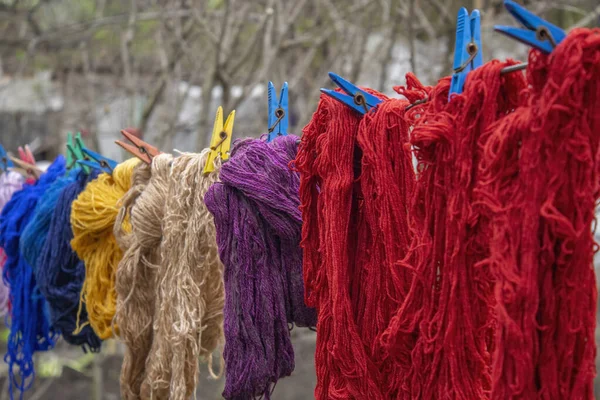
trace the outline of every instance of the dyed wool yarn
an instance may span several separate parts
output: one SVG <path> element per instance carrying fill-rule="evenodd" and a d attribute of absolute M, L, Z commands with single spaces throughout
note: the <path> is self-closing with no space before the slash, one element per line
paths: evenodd
<path fill-rule="evenodd" d="M 214 184 L 205 196 L 205 201 L 215 220 L 220 258 L 224 265 L 225 300 L 224 319 L 225 347 L 224 351 L 226 382 L 223 396 L 227 399 L 250 399 L 263 397 L 268 399 L 278 379 L 290 375 L 294 368 L 294 354 L 288 325 L 316 326 L 316 311 L 305 306 L 302 272 L 302 257 L 300 245 L 302 223 L 298 197 L 299 175 L 287 166 L 295 158 L 297 150 L 296 135 L 280 136 L 269 144 L 263 139 L 246 139 L 235 142 L 229 161 L 221 167 L 220 182 Z"/>
<path fill-rule="evenodd" d="M 402 266 L 415 273 L 410 295 L 405 299 L 384 338 L 390 352 L 399 350 L 403 357 L 410 351 L 410 369 L 401 377 L 399 398 L 409 399 L 418 396 L 434 399 L 450 397 L 470 399 L 486 398 L 491 388 L 491 351 L 493 347 L 494 312 L 493 277 L 488 265 L 481 262 L 489 253 L 488 222 L 473 199 L 475 186 L 480 178 L 478 170 L 481 156 L 481 137 L 489 126 L 515 108 L 520 102 L 519 94 L 526 85 L 521 74 L 502 76 L 501 69 L 515 63 L 492 61 L 469 73 L 463 93 L 455 96 L 448 102 L 449 79 L 441 80 L 431 97 L 431 105 L 416 123 L 411 138 L 419 164 L 416 168 L 419 172 L 412 212 L 413 226 L 425 228 L 413 235 L 414 241 Z M 406 343 L 413 344 L 413 349 L 406 348 Z"/>
<path fill-rule="evenodd" d="M 24 391 L 32 385 L 34 371 L 33 352 L 44 351 L 52 348 L 55 343 L 56 336 L 50 325 L 46 302 L 37 287 L 32 268 L 26 261 L 19 251 L 19 240 L 24 228 L 33 216 L 33 211 L 41 197 L 54 181 L 65 173 L 65 158 L 60 155 L 34 185 L 24 185 L 23 189 L 14 193 L 11 199 L 4 207 L 0 216 L 0 243 L 6 254 L 6 260 L 3 272 L 4 281 L 9 284 L 11 307 L 10 329 L 5 360 L 8 366 L 9 389 L 12 397 L 14 388 L 20 391 L 21 399 Z"/>
<path fill-rule="evenodd" d="M 161 263 L 156 272 L 155 309 L 152 349 L 146 363 L 146 377 L 142 386 L 142 398 L 181 400 L 188 400 L 195 390 L 198 376 L 198 358 L 207 359 L 212 365 L 212 353 L 223 341 L 223 307 L 224 303 L 223 268 L 218 256 L 215 228 L 212 216 L 205 205 L 203 199 L 210 186 L 218 180 L 220 165 L 215 165 L 215 170 L 207 175 L 202 174 L 209 152 L 207 148 L 201 154 L 184 153 L 172 161 L 166 204 L 162 226 L 163 235 L 160 248 Z"/>
<path fill-rule="evenodd" d="M 38 202 L 33 214 L 31 220 L 25 228 L 20 239 L 20 249 L 21 253 L 25 259 L 33 268 L 34 274 L 37 274 L 38 267 L 37 262 L 38 258 L 46 240 L 50 223 L 54 209 L 55 209 L 58 197 L 63 189 L 76 180 L 77 170 L 71 170 L 66 175 L 55 180 L 49 188 L 44 193 Z"/>
<path fill-rule="evenodd" d="M 361 154 L 356 142 L 361 115 L 326 95 L 321 97 L 318 107 L 310 123 L 305 127 L 296 159 L 296 167 L 300 174 L 300 200 L 303 224 L 302 229 L 303 264 L 306 304 L 316 308 L 318 317 L 315 362 L 317 381 L 315 395 L 316 399 L 345 398 L 385 399 L 384 389 L 381 385 L 379 369 L 371 359 L 363 343 L 360 330 L 356 322 L 356 299 L 360 298 L 363 289 L 360 275 L 355 267 L 359 259 L 363 259 L 366 244 L 357 240 L 364 217 L 360 184 L 356 178 L 360 176 Z M 384 95 L 375 94 L 385 100 Z"/>
<path fill-rule="evenodd" d="M 120 339 L 125 343 L 126 347 L 121 373 L 121 398 L 126 399 L 140 399 L 141 385 L 145 377 L 146 360 L 151 350 L 153 337 L 153 323 L 155 312 L 156 271 L 161 263 L 160 254 L 160 245 L 162 237 L 162 223 L 167 196 L 172 155 L 162 154 L 153 158 L 151 167 L 143 162 L 139 164 L 134 173 L 132 187 L 123 198 L 121 208 L 115 224 L 115 236 L 124 253 L 117 270 L 115 287 L 117 294 L 117 306 L 115 320 L 119 327 Z M 122 228 L 127 220 L 131 221 L 132 228 L 130 234 Z"/>
<path fill-rule="evenodd" d="M 380 386 L 385 393 L 384 398 L 397 398 L 399 376 L 407 367 L 410 357 L 399 362 L 385 353 L 380 346 L 380 338 L 396 311 L 407 295 L 410 287 L 411 272 L 396 265 L 406 256 L 411 240 L 411 234 L 408 223 L 408 213 L 415 181 L 411 150 L 409 144 L 409 125 L 405 119 L 406 108 L 411 104 L 407 100 L 389 99 L 379 104 L 375 110 L 365 115 L 360 123 L 357 140 L 362 153 L 362 172 L 360 176 L 360 185 L 364 218 L 356 239 L 366 247 L 355 265 L 355 285 L 361 286 L 354 304 L 357 325 L 367 354 L 380 369 Z M 422 87 L 414 92 L 421 98 L 426 94 L 426 88 Z M 420 85 L 414 76 L 408 76 Z"/>
<path fill-rule="evenodd" d="M 111 175 L 104 173 L 88 184 L 73 203 L 70 220 L 73 233 L 72 248 L 85 265 L 86 273 L 81 295 L 81 300 L 87 308 L 88 320 L 98 337 L 103 340 L 111 337 L 113 333 L 112 324 L 116 306 L 115 275 L 118 264 L 122 257 L 122 252 L 117 244 L 113 231 L 113 227 L 119 211 L 118 203 L 131 186 L 134 167 L 138 164 L 139 160 L 132 158 L 117 165 Z M 86 324 L 79 321 L 78 326 L 82 329 Z"/>
<path fill-rule="evenodd" d="M 0 213 L 4 206 L 11 198 L 14 193 L 22 188 L 24 180 L 22 175 L 12 171 L 8 171 L 0 175 Z M 9 306 L 9 289 L 3 279 L 0 282 L 0 317 L 3 317 L 8 312 Z M 3 249 L 0 246 L 0 269 L 2 269 L 6 260 L 6 256 Z"/>
<path fill-rule="evenodd" d="M 84 189 L 86 185 L 97 177 L 98 173 L 94 170 L 88 175 L 79 170 L 73 172 L 75 180 L 62 189 L 56 200 L 56 205 L 52 213 L 45 242 L 37 261 L 36 280 L 41 292 L 48 302 L 52 327 L 61 333 L 67 343 L 81 346 L 85 352 L 88 348 L 93 352 L 100 351 L 101 341 L 87 322 L 87 309 L 82 304 L 79 319 L 83 326 L 80 331 L 76 333 L 81 290 L 85 276 L 85 266 L 71 247 L 71 242 L 73 235 L 70 222 L 71 206 L 73 202 Z"/>
<path fill-rule="evenodd" d="M 532 50 L 527 74 L 530 85 L 529 102 L 496 126 L 488 141 L 481 190 L 482 203 L 486 205 L 495 228 L 492 240 L 489 262 L 496 274 L 497 324 L 492 399 L 539 398 L 563 398 L 592 399 L 596 349 L 594 337 L 597 296 L 593 266 L 594 242 L 592 231 L 595 204 L 600 194 L 599 168 L 600 88 L 600 30 L 575 29 L 548 57 Z"/>

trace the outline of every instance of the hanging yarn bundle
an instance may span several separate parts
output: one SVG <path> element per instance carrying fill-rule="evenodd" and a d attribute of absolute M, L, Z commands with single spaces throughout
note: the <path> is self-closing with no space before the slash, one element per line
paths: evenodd
<path fill-rule="evenodd" d="M 209 371 L 212 367 L 212 353 L 223 342 L 223 307 L 224 303 L 223 268 L 218 256 L 213 218 L 204 204 L 204 197 L 210 186 L 218 180 L 220 165 L 215 165 L 215 170 L 207 175 L 202 174 L 210 151 L 206 149 L 201 154 L 185 153 L 173 160 L 170 173 L 166 207 L 162 224 L 162 238 L 160 250 L 161 262 L 156 271 L 155 310 L 152 348 L 146 363 L 146 376 L 142 386 L 142 398 L 181 400 L 187 400 L 195 392 L 198 376 L 198 358 L 209 359 Z"/>
<path fill-rule="evenodd" d="M 55 180 L 49 188 L 44 193 L 38 202 L 30 222 L 26 226 L 21 236 L 20 243 L 20 249 L 21 253 L 25 259 L 32 267 L 37 280 L 38 265 L 37 261 L 47 236 L 51 219 L 59 196 L 63 189 L 76 180 L 77 170 L 70 170 L 66 175 Z"/>
<path fill-rule="evenodd" d="M 52 213 L 45 242 L 37 261 L 38 266 L 35 274 L 38 286 L 49 304 L 52 327 L 59 331 L 67 342 L 74 345 L 82 346 L 85 352 L 88 348 L 94 352 L 100 350 L 101 342 L 90 326 L 86 325 L 87 319 L 87 313 L 85 305 L 81 306 L 80 322 L 85 326 L 76 335 L 80 295 L 85 275 L 85 266 L 72 249 L 70 244 L 73 237 L 70 221 L 71 205 L 88 183 L 97 177 L 98 173 L 93 171 L 88 175 L 79 170 L 73 171 L 74 180 L 62 189 L 56 200 L 56 205 Z"/>
<path fill-rule="evenodd" d="M 302 229 L 303 263 L 306 304 L 316 308 L 318 317 L 315 362 L 317 381 L 315 395 L 316 399 L 343 398 L 384 399 L 379 370 L 364 347 L 356 320 L 356 312 L 359 307 L 354 302 L 362 296 L 361 268 L 356 268 L 358 261 L 364 259 L 365 243 L 357 240 L 364 217 L 359 183 L 356 178 L 360 176 L 361 152 L 355 145 L 361 116 L 346 106 L 327 96 L 321 96 L 318 107 L 311 121 L 304 129 L 301 143 L 296 160 L 296 165 L 301 177 L 299 190 L 303 224 Z"/>
<path fill-rule="evenodd" d="M 14 193 L 22 188 L 24 180 L 21 174 L 11 171 L 5 171 L 0 177 L 0 212 L 1 212 L 6 203 L 9 201 Z M 0 284 L 0 317 L 3 317 L 8 312 L 9 304 L 9 289 L 3 278 Z M 3 249 L 0 246 L 0 269 L 3 269 L 6 260 L 6 256 Z"/>
<path fill-rule="evenodd" d="M 56 179 L 65 173 L 65 158 L 60 155 L 34 185 L 26 185 L 12 196 L 11 200 L 4 206 L 0 219 L 0 243 L 6 254 L 6 260 L 3 273 L 4 280 L 9 284 L 11 306 L 10 330 L 5 360 L 8 364 L 9 389 L 12 397 L 14 387 L 19 390 L 22 398 L 23 391 L 31 386 L 34 374 L 33 353 L 50 349 L 55 345 L 55 332 L 51 329 L 45 300 L 37 288 L 32 268 L 26 261 L 19 251 L 19 240 L 24 228 L 31 219 L 33 210 L 44 193 Z M 19 380 L 16 375 L 21 375 Z"/>
<path fill-rule="evenodd" d="M 220 258 L 224 265 L 225 299 L 224 319 L 225 347 L 224 352 L 226 379 L 223 396 L 227 399 L 251 399 L 261 397 L 268 399 L 278 379 L 290 375 L 294 368 L 294 355 L 288 325 L 309 326 L 316 325 L 316 312 L 305 305 L 302 272 L 302 256 L 300 246 L 302 220 L 299 208 L 299 175 L 289 168 L 289 163 L 295 158 L 297 150 L 296 135 L 279 136 L 269 144 L 263 139 L 248 139 L 235 142 L 229 161 L 221 167 L 220 183 L 215 183 L 206 194 L 205 201 L 215 220 Z"/>
<path fill-rule="evenodd" d="M 112 324 L 116 306 L 115 275 L 118 264 L 122 257 L 122 252 L 117 244 L 113 231 L 114 224 L 119 210 L 118 203 L 131 186 L 133 170 L 140 160 L 133 158 L 116 165 L 111 175 L 104 173 L 100 174 L 97 179 L 89 183 L 72 204 L 72 210 L 70 219 L 73 233 L 72 248 L 85 265 L 86 272 L 80 300 L 86 305 L 89 322 L 100 339 L 106 339 L 112 336 Z M 78 327 L 82 328 L 87 324 L 78 320 Z"/>
<path fill-rule="evenodd" d="M 497 324 L 492 399 L 539 398 L 563 398 L 592 399 L 596 349 L 594 335 L 596 320 L 597 293 L 593 264 L 595 245 L 592 231 L 595 205 L 600 193 L 599 167 L 600 123 L 600 30 L 576 29 L 547 56 L 532 50 L 527 74 L 530 86 L 528 103 L 494 127 L 485 150 L 480 194 L 494 227 L 488 263 L 496 275 Z"/>
<path fill-rule="evenodd" d="M 122 199 L 122 205 L 115 224 L 115 236 L 124 253 L 117 269 L 115 287 L 117 294 L 117 306 L 115 320 L 119 328 L 119 336 L 126 346 L 121 373 L 121 395 L 123 399 L 140 399 L 141 385 L 145 377 L 146 360 L 151 350 L 153 337 L 153 323 L 155 312 L 155 299 L 156 273 L 161 263 L 160 252 L 160 245 L 162 237 L 162 223 L 167 196 L 172 156 L 167 154 L 162 154 L 153 158 L 151 166 L 141 162 L 134 172 L 132 187 Z M 132 229 L 129 234 L 122 228 L 127 220 L 131 222 Z"/>
<path fill-rule="evenodd" d="M 423 228 L 413 234 L 413 244 L 401 266 L 416 274 L 409 293 L 383 338 L 390 353 L 411 354 L 410 369 L 404 373 L 398 387 L 402 389 L 399 398 L 444 398 L 448 396 L 468 399 L 485 398 L 491 389 L 491 356 L 494 322 L 493 278 L 489 269 L 479 263 L 488 255 L 489 238 L 487 221 L 473 201 L 473 190 L 479 179 L 478 168 L 481 155 L 481 136 L 488 127 L 518 105 L 520 92 L 524 87 L 524 80 L 520 74 L 501 76 L 501 69 L 515 63 L 492 61 L 470 73 L 462 95 L 456 95 L 448 102 L 449 79 L 441 80 L 431 95 L 431 104 L 423 116 L 417 120 L 411 138 L 419 164 L 416 168 L 419 172 L 411 215 L 415 220 L 411 226 Z"/>
<path fill-rule="evenodd" d="M 428 88 L 423 87 L 413 74 L 407 76 L 410 88 L 398 91 L 410 100 L 389 99 L 380 103 L 375 110 L 364 116 L 359 127 L 357 142 L 362 152 L 362 172 L 360 176 L 361 197 L 359 203 L 364 215 L 357 241 L 364 243 L 364 250 L 357 260 L 355 267 L 356 284 L 361 286 L 354 304 L 357 325 L 367 353 L 380 370 L 381 387 L 385 398 L 397 398 L 399 375 L 406 369 L 410 357 L 405 354 L 401 362 L 387 356 L 380 346 L 380 337 L 386 329 L 392 317 L 407 295 L 410 287 L 411 272 L 397 267 L 398 262 L 405 257 L 411 242 L 411 234 L 408 222 L 408 213 L 415 181 L 411 150 L 409 144 L 409 125 L 405 118 L 406 110 L 412 102 L 423 100 L 427 95 Z"/>

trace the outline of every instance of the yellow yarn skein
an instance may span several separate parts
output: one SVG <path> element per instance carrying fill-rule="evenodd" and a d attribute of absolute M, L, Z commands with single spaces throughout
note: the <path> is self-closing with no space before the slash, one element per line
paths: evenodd
<path fill-rule="evenodd" d="M 100 174 L 97 179 L 89 183 L 72 204 L 71 216 L 70 220 L 73 232 L 72 247 L 79 257 L 85 264 L 86 274 L 81 294 L 81 302 L 85 302 L 88 314 L 88 321 L 98 336 L 103 340 L 113 336 L 112 323 L 116 308 L 115 274 L 123 253 L 118 245 L 113 232 L 113 228 L 120 208 L 120 200 L 130 188 L 134 167 L 140 162 L 135 157 L 117 165 L 113 171 L 112 175 L 105 173 Z M 124 229 L 130 229 L 127 221 Z"/>

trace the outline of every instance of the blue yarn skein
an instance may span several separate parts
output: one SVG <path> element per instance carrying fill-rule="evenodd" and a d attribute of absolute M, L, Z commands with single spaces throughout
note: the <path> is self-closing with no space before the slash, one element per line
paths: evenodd
<path fill-rule="evenodd" d="M 35 374 L 34 369 L 33 352 L 49 350 L 54 346 L 57 334 L 51 329 L 45 300 L 37 288 L 32 268 L 21 254 L 19 250 L 19 240 L 24 228 L 31 219 L 37 203 L 43 194 L 58 177 L 64 175 L 65 169 L 65 158 L 60 155 L 34 185 L 25 184 L 23 189 L 15 193 L 11 199 L 4 207 L 0 215 L 0 243 L 6 254 L 6 261 L 3 272 L 3 277 L 10 289 L 10 299 L 12 304 L 11 317 L 7 322 L 10 328 L 7 346 L 7 352 L 4 359 L 8 366 L 10 398 L 13 399 L 13 392 L 15 388 L 21 392 L 19 398 L 23 399 L 23 392 L 31 387 Z"/>
<path fill-rule="evenodd" d="M 77 316 L 80 305 L 80 294 L 85 276 L 85 265 L 77 256 L 70 246 L 73 235 L 70 223 L 71 204 L 84 189 L 88 182 L 96 178 L 99 172 L 92 172 L 89 176 L 79 170 L 74 182 L 65 187 L 59 195 L 51 219 L 45 243 L 38 258 L 38 267 L 35 274 L 38 286 L 49 304 L 52 325 L 56 330 L 60 330 L 65 340 L 70 344 L 82 346 L 85 353 L 88 347 L 93 353 L 99 351 L 102 342 L 87 322 L 87 313 L 85 304 L 81 304 L 82 309 L 79 318 L 81 330 L 78 334 L 73 334 L 77 327 Z"/>
<path fill-rule="evenodd" d="M 33 269 L 37 274 L 38 265 L 37 261 L 41 250 L 45 243 L 49 228 L 51 218 L 57 203 L 58 197 L 64 188 L 76 180 L 77 174 L 77 170 L 73 169 L 64 176 L 62 176 L 55 180 L 40 198 L 34 211 L 33 216 L 23 231 L 20 238 L 20 252 L 28 263 Z"/>

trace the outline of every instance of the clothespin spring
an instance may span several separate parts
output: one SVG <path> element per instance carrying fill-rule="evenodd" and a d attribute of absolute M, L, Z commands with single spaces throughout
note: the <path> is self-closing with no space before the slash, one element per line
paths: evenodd
<path fill-rule="evenodd" d="M 219 136 L 221 140 L 211 147 L 209 148 L 213 151 L 216 151 L 220 146 L 227 138 L 228 137 L 227 132 L 223 131 L 221 131 L 219 135 Z"/>
<path fill-rule="evenodd" d="M 275 110 L 275 115 L 277 116 L 277 120 L 274 123 L 269 129 L 268 127 L 268 133 L 272 133 L 277 126 L 282 120 L 285 116 L 285 110 L 282 108 L 280 107 Z"/>
<path fill-rule="evenodd" d="M 556 48 L 557 44 L 555 39 L 552 35 L 549 29 L 545 26 L 541 25 L 536 28 L 536 38 L 540 41 L 549 41 L 553 48 Z"/>
<path fill-rule="evenodd" d="M 479 49 L 476 43 L 472 42 L 470 42 L 467 46 L 467 51 L 469 55 L 469 58 L 458 68 L 454 70 L 455 73 L 459 73 L 461 72 L 471 64 L 477 55 L 479 51 Z"/>
<path fill-rule="evenodd" d="M 364 108 L 365 112 L 365 114 L 367 114 L 369 110 L 367 105 L 366 100 L 363 94 L 359 92 L 357 92 L 354 96 L 354 101 L 356 105 L 361 106 Z"/>
<path fill-rule="evenodd" d="M 107 169 L 111 171 L 110 172 L 112 175 L 113 169 L 109 163 L 104 160 L 97 160 L 98 164 L 103 168 L 109 168 Z"/>
<path fill-rule="evenodd" d="M 140 153 L 147 155 L 152 162 L 153 157 L 154 157 L 145 147 L 141 145 L 142 146 L 138 146 L 138 151 L 139 149 Z"/>

